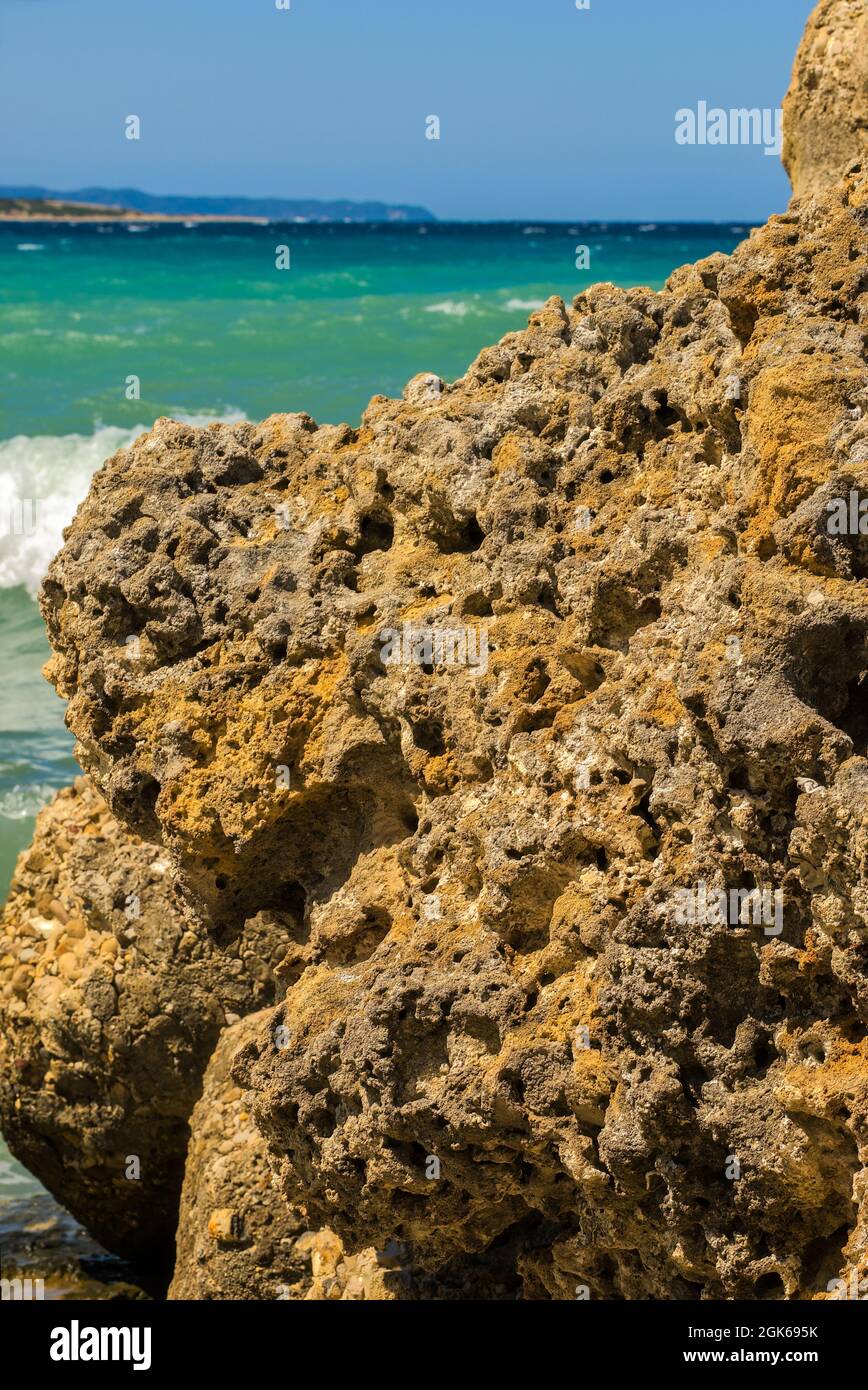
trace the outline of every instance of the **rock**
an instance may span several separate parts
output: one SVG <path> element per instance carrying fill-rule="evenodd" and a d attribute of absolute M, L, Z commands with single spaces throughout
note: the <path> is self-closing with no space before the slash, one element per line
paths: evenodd
<path fill-rule="evenodd" d="M 6 953 L 25 962 L 0 979 L 0 1123 L 11 1150 L 109 1249 L 144 1260 L 166 1260 L 172 1248 L 188 1133 L 187 1123 L 204 1070 L 229 1011 L 243 1015 L 275 1000 L 275 975 L 291 941 L 285 920 L 257 920 L 218 939 L 183 911 L 164 852 L 132 836 L 114 820 L 98 794 L 84 777 L 56 797 L 38 816 L 32 849 L 21 854 L 0 929 L 0 958 Z M 35 905 L 48 897 L 50 917 L 41 918 Z"/>
<path fill-rule="evenodd" d="M 661 293 L 598 284 L 566 306 L 554 297 L 451 384 L 416 376 L 400 401 L 374 396 L 357 430 L 293 415 L 203 429 L 164 420 L 102 467 L 50 570 L 41 599 L 54 654 L 48 672 L 68 704 L 80 758 L 120 822 L 163 847 L 189 910 L 217 942 L 252 920 L 282 921 L 290 942 L 286 997 L 247 1030 L 230 1072 L 261 1135 L 287 1211 L 304 1208 L 311 1281 L 334 1279 L 342 1247 L 354 1263 L 339 1296 L 364 1290 L 365 1250 L 402 1250 L 442 1288 L 448 1269 L 508 1253 L 528 1298 L 826 1298 L 866 1251 L 864 1159 L 868 1128 L 866 857 L 868 552 L 858 527 L 830 527 L 831 514 L 868 495 L 867 179 L 801 57 L 789 107 L 788 156 L 800 197 L 734 251 L 675 270 Z M 198 1293 L 254 1286 L 244 1233 L 266 1218 L 265 1201 L 251 1213 L 216 1154 L 236 1140 L 232 1115 L 210 1127 L 207 1110 L 197 1119 L 179 1279 Z M 75 980 L 83 944 L 59 923 L 48 935 Z M 806 43 L 846 31 L 839 5 L 821 5 Z M 95 1018 L 113 1018 L 113 995 L 97 987 Z M 46 879 L 39 888 L 87 921 Z"/>
<path fill-rule="evenodd" d="M 541 1225 L 558 1238 L 523 1252 L 528 1286 L 559 1298 L 580 1282 L 602 1297 L 754 1297 L 765 1288 L 800 1297 L 816 1291 L 817 1251 L 841 1253 L 851 1232 L 865 1101 L 861 1051 L 863 918 L 840 941 L 827 935 L 827 878 L 806 886 L 802 838 L 823 793 L 798 797 L 797 777 L 837 793 L 864 768 L 865 734 L 859 711 L 868 622 L 859 539 L 828 535 L 826 501 L 864 481 L 865 408 L 864 182 L 855 178 L 773 220 L 734 252 L 676 271 L 661 294 L 597 285 L 568 308 L 554 299 L 433 399 L 373 400 L 359 431 L 318 426 L 300 415 L 199 431 L 165 421 L 102 469 L 52 569 L 42 598 L 81 754 L 120 814 L 163 839 L 191 900 L 218 923 L 285 900 L 303 906 L 314 957 L 237 1065 L 287 1201 L 356 1249 L 400 1242 L 431 1269 Z M 707 886 L 767 893 L 767 924 L 691 923 L 678 905 Z M 830 1070 L 805 1100 L 798 1078 L 819 1027 Z M 404 624 L 429 625 L 431 651 L 405 649 Z M 846 1115 L 836 1101 L 838 1068 L 859 1078 Z M 118 657 L 134 627 L 142 646 L 138 663 Z M 442 636 L 455 630 L 465 642 L 461 665 Z"/>
<path fill-rule="evenodd" d="M 853 161 L 864 162 L 868 149 L 868 8 L 864 0 L 821 0 L 810 18 L 796 58 L 791 85 L 784 103 L 784 135 L 783 160 L 797 196 L 816 194 L 839 180 Z"/>
<path fill-rule="evenodd" d="M 206 1073 L 201 1096 L 193 1112 L 177 1240 L 177 1261 L 168 1297 L 173 1300 L 361 1300 L 374 1301 L 471 1298 L 514 1299 L 520 1284 L 516 1271 L 516 1251 L 507 1250 L 492 1259 L 456 1262 L 436 1280 L 411 1266 L 407 1249 L 393 1242 L 380 1251 L 370 1248 L 350 1254 L 332 1230 L 309 1230 L 303 1213 L 287 1205 L 274 1183 L 264 1141 L 252 1121 L 249 1096 L 234 1083 L 230 1070 L 236 1053 L 271 1016 L 266 1010 L 224 1031 Z"/>
<path fill-rule="evenodd" d="M 286 1285 L 298 1282 L 304 1264 L 292 1261 L 293 1246 L 307 1224 L 284 1204 L 274 1190 L 262 1139 L 253 1124 L 242 1093 L 228 1072 L 240 1040 L 249 1035 L 253 1019 L 245 1019 L 224 1031 L 206 1072 L 201 1095 L 193 1111 L 177 1239 L 175 1275 L 169 1292 L 170 1299 L 279 1299 Z"/>

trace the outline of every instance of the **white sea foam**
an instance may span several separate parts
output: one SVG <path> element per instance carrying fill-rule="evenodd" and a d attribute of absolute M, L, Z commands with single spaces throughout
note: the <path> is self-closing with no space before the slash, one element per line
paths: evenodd
<path fill-rule="evenodd" d="M 148 427 L 143 424 L 130 429 L 99 425 L 91 435 L 73 434 L 58 436 L 18 436 L 0 441 L 0 590 L 23 585 L 34 596 L 53 556 L 60 550 L 63 529 L 70 523 L 87 490 L 93 473 L 117 450 L 127 446 Z M 220 414 L 171 410 L 171 417 L 200 427 L 220 421 L 231 423 L 245 418 L 242 411 L 230 406 Z"/>
<path fill-rule="evenodd" d="M 464 301 L 447 300 L 432 304 L 426 306 L 426 312 L 433 313 L 440 313 L 449 316 L 463 317 L 471 311 L 471 305 Z"/>
<path fill-rule="evenodd" d="M 17 250 L 27 252 L 39 251 L 44 249 L 44 244 L 32 243 L 19 243 L 17 246 Z"/>
<path fill-rule="evenodd" d="M 510 311 L 533 311 L 542 307 L 545 301 L 542 299 L 522 299 L 514 297 L 505 302 L 504 309 Z"/>
<path fill-rule="evenodd" d="M 31 786 L 23 786 L 17 785 L 0 795 L 0 819 L 18 820 L 37 815 L 40 810 L 52 800 L 58 788 L 48 784 L 36 784 Z"/>

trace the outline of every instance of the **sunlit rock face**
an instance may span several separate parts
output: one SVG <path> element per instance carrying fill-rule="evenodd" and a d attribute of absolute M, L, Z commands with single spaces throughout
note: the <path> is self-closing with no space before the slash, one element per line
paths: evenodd
<path fill-rule="evenodd" d="M 868 512 L 868 194 L 857 122 L 821 189 L 809 171 L 825 149 L 809 114 L 787 120 L 788 159 L 800 197 L 734 251 L 676 270 L 661 292 L 597 285 L 566 306 L 555 297 L 450 384 L 421 373 L 397 401 L 375 396 L 356 430 L 292 415 L 202 429 L 163 420 L 99 472 L 42 589 L 53 656 L 48 673 L 66 699 L 80 759 L 117 820 L 165 854 L 180 906 L 216 944 L 262 922 L 285 946 L 274 1003 L 245 1031 L 230 1069 L 261 1137 L 281 1201 L 339 1238 L 347 1255 L 400 1243 L 419 1270 L 509 1249 L 526 1297 L 826 1297 L 865 1260 L 864 1158 L 868 1115 L 868 895 L 866 891 Z M 816 89 L 806 55 L 819 32 L 846 37 L 855 5 L 821 4 L 800 55 L 788 110 L 811 112 Z"/>
<path fill-rule="evenodd" d="M 193 1111 L 177 1237 L 175 1272 L 168 1295 L 172 1300 L 397 1301 L 482 1299 L 497 1300 L 515 1299 L 524 1285 L 516 1263 L 524 1252 L 516 1241 L 508 1242 L 489 1253 L 460 1257 L 433 1275 L 412 1266 L 407 1247 L 391 1239 L 381 1249 L 367 1248 L 350 1253 L 333 1231 L 309 1229 L 303 1212 L 287 1204 L 275 1183 L 263 1137 L 252 1120 L 249 1095 L 232 1078 L 235 1053 L 255 1035 L 265 1016 L 251 1015 L 224 1030 L 206 1072 L 201 1095 Z"/>
<path fill-rule="evenodd" d="M 784 135 L 783 160 L 797 196 L 819 193 L 839 180 L 852 162 L 864 162 L 868 145 L 868 6 L 864 0 L 821 0 L 810 18 L 796 58 L 791 85 L 784 103 Z"/>
<path fill-rule="evenodd" d="M 71 1212 L 110 1250 L 171 1268 L 177 1212 L 188 1137 L 187 1123 L 207 1063 L 226 1022 L 271 1003 L 284 992 L 276 987 L 279 969 L 291 961 L 290 919 L 258 917 L 236 933 L 210 934 L 187 912 L 177 892 L 166 851 L 135 836 L 117 821 L 87 778 L 80 778 L 38 815 L 32 847 L 21 854 L 0 926 L 0 1126 L 11 1149 Z"/>

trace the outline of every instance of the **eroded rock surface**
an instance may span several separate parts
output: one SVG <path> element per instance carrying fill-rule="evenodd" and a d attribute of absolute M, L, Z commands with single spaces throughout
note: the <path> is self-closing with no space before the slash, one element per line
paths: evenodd
<path fill-rule="evenodd" d="M 216 923 L 289 901 L 302 904 L 315 956 L 238 1066 L 287 1199 L 356 1248 L 401 1240 L 432 1267 L 530 1228 L 547 1234 L 524 1263 L 550 1296 L 586 1281 L 597 1297 L 802 1296 L 819 1291 L 854 1230 L 866 1121 L 864 854 L 868 594 L 863 538 L 829 534 L 827 502 L 866 483 L 866 186 L 858 176 L 768 224 L 735 252 L 675 272 L 662 293 L 595 286 L 568 308 L 555 299 L 448 386 L 417 377 L 400 402 L 374 398 L 358 431 L 291 416 L 198 431 L 165 420 L 100 472 L 45 585 L 43 604 L 82 759 L 118 813 L 164 843 L 191 900 Z M 767 894 L 768 922 L 679 921 L 679 894 L 707 886 Z M 430 629 L 433 649 L 388 659 L 406 624 Z M 450 663 L 436 634 L 465 633 L 464 664 Z"/>
<path fill-rule="evenodd" d="M 302 1213 L 287 1205 L 275 1182 L 263 1138 L 252 1121 L 250 1096 L 232 1080 L 231 1067 L 237 1051 L 271 1020 L 268 1012 L 241 1020 L 223 1033 L 205 1076 L 202 1094 L 193 1112 L 177 1241 L 177 1262 L 169 1296 L 173 1300 L 361 1300 L 372 1301 L 480 1298 L 490 1300 L 515 1298 L 522 1282 L 516 1270 L 517 1249 L 507 1247 L 490 1257 L 457 1261 L 440 1271 L 436 1279 L 412 1267 L 407 1249 L 392 1241 L 379 1251 L 370 1247 L 350 1254 L 332 1230 L 310 1230 Z"/>
<path fill-rule="evenodd" d="M 817 194 L 837 182 L 853 161 L 863 161 L 868 157 L 868 5 L 865 0 L 821 0 L 810 18 L 796 58 L 790 89 L 784 103 L 784 136 L 783 159 L 796 195 Z"/>
<path fill-rule="evenodd" d="M 208 1060 L 225 1023 L 275 1000 L 275 976 L 291 943 L 291 923 L 261 917 L 217 939 L 183 911 L 166 854 L 121 827 L 86 778 L 56 796 L 38 817 L 33 844 L 20 858 L 0 928 L 0 1111 L 4 1136 L 15 1154 L 108 1248 L 136 1257 L 164 1259 L 172 1250 L 187 1139 L 187 1123 Z"/>
<path fill-rule="evenodd" d="M 843 122 L 829 86 L 861 21 L 856 5 L 821 3 L 799 58 L 787 116 L 788 161 L 800 199 L 736 250 L 675 271 L 661 293 L 597 284 L 568 306 L 554 298 L 450 385 L 420 374 L 398 402 L 375 396 L 357 430 L 292 415 L 201 430 L 164 419 L 98 473 L 43 587 L 42 604 L 80 758 L 118 819 L 154 845 L 205 940 L 219 944 L 256 924 L 284 945 L 276 1004 L 218 1054 L 194 1137 L 177 1285 L 196 1297 L 269 1290 L 277 1267 L 259 1259 L 273 1229 L 294 1261 L 300 1208 L 319 1253 L 295 1286 L 307 1297 L 322 1272 L 398 1245 L 437 1280 L 470 1256 L 520 1271 L 524 1298 L 815 1298 L 863 1266 L 868 1239 L 864 1167 L 868 1134 L 868 713 L 868 545 L 857 520 L 868 491 L 868 185 L 859 162 L 863 124 Z M 27 1090 L 21 1136 L 90 1117 L 55 1100 L 80 1084 L 100 1126 L 92 1060 L 68 1079 L 69 1056 L 45 1043 L 38 989 L 25 977 L 16 1055 L 65 1083 L 41 1115 Z M 233 1262 L 202 1242 L 204 1207 L 231 1238 L 242 1199 L 221 1144 L 251 1163 L 250 1245 Z M 256 1124 L 287 1210 L 267 1210 L 264 1155 L 242 1115 Z"/>

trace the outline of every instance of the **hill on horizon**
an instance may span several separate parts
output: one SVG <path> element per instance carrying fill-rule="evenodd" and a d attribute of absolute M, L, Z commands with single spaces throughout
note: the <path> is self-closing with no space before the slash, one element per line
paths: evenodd
<path fill-rule="evenodd" d="M 393 204 L 376 201 L 355 202 L 348 200 L 325 201 L 314 199 L 256 198 L 236 196 L 195 196 L 150 194 L 137 189 L 92 187 L 63 191 L 36 186 L 15 185 L 0 187 L 0 198 L 13 199 L 60 200 L 66 203 L 80 203 L 122 208 L 141 213 L 201 216 L 213 215 L 268 218 L 273 220 L 294 219 L 327 222 L 433 222 L 438 219 L 426 208 L 411 205 Z"/>

